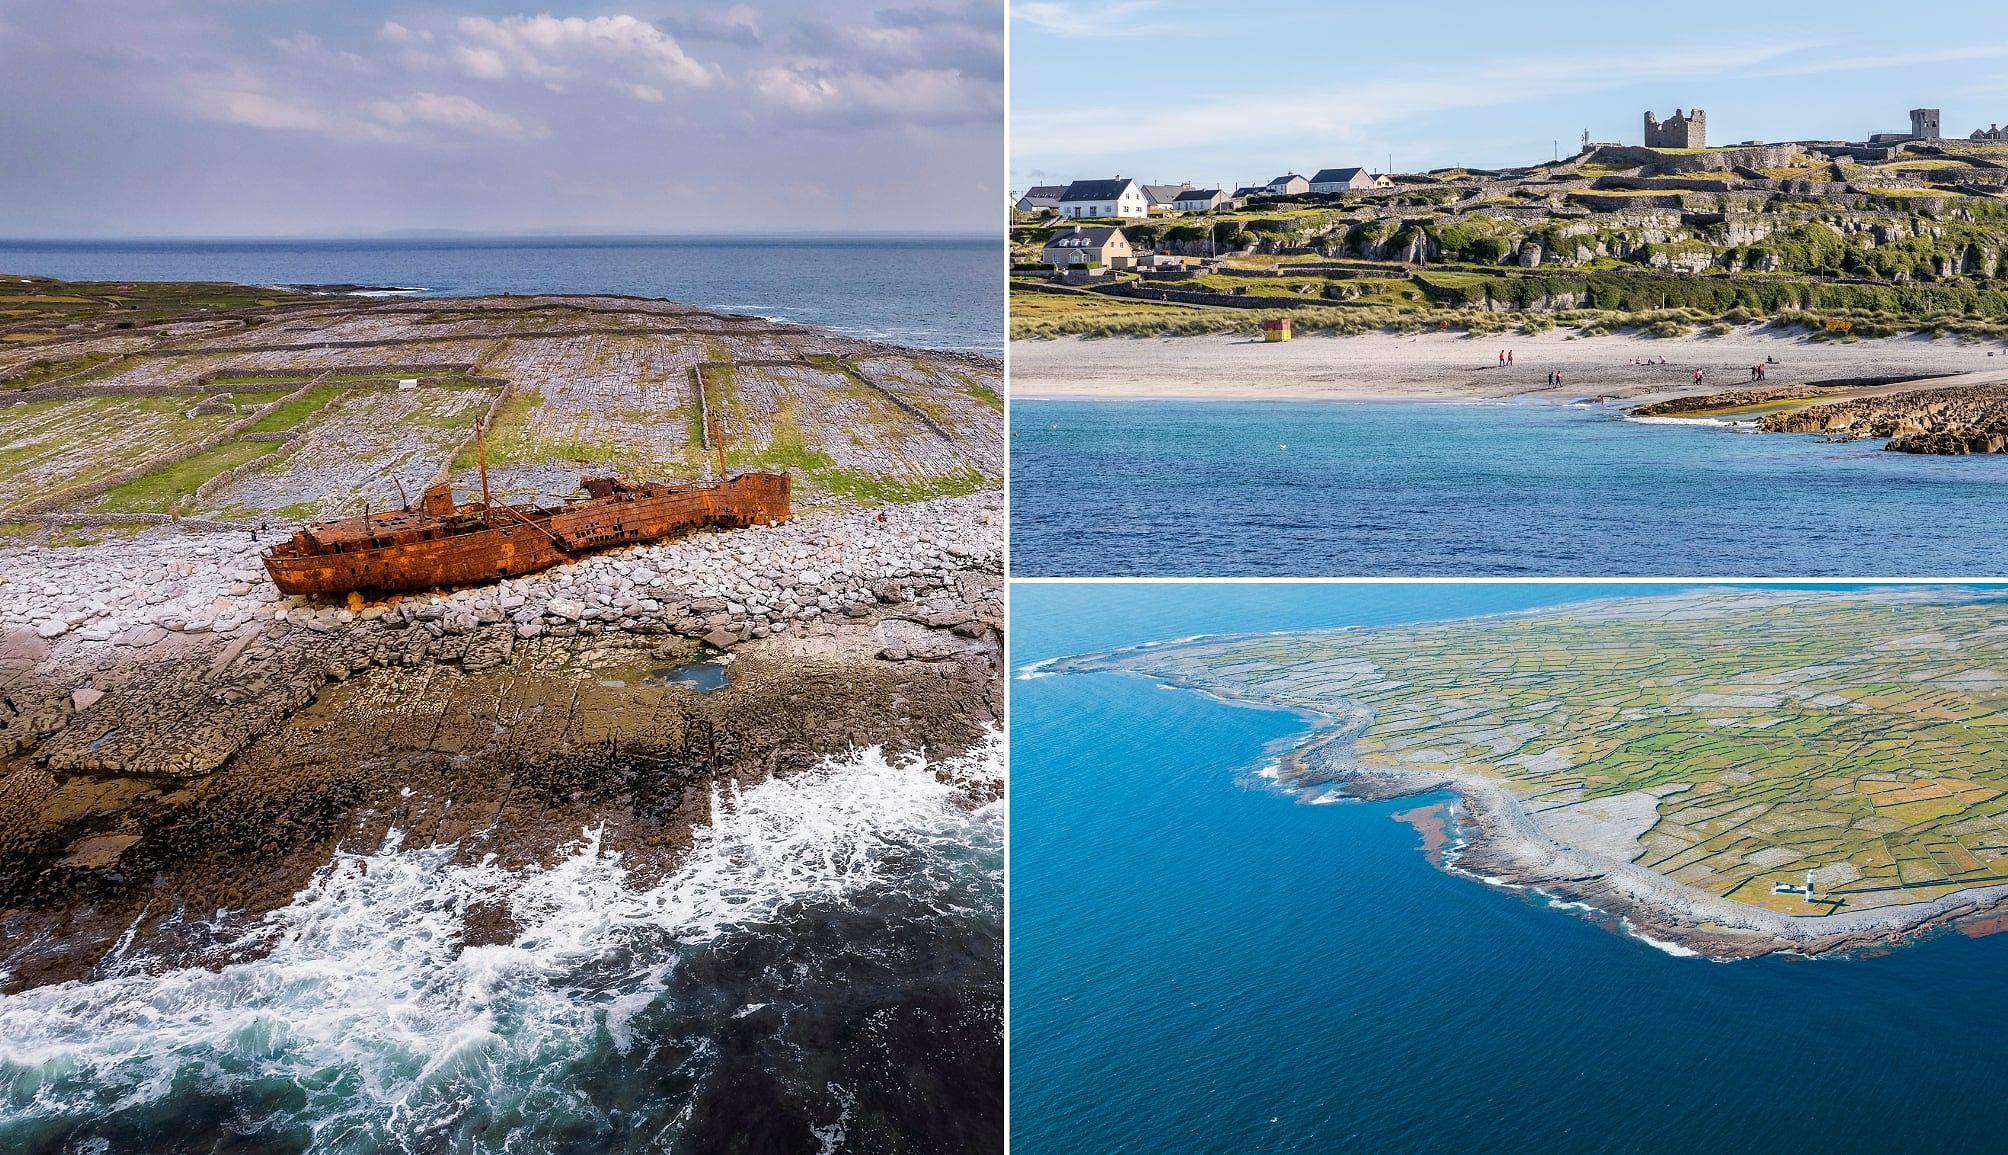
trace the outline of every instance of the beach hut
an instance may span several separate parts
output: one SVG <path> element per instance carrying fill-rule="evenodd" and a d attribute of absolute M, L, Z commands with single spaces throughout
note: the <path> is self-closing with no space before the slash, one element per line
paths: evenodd
<path fill-rule="evenodd" d="M 1287 317 L 1267 319 L 1262 322 L 1263 340 L 1267 342 L 1282 342 L 1291 340 L 1291 320 Z"/>

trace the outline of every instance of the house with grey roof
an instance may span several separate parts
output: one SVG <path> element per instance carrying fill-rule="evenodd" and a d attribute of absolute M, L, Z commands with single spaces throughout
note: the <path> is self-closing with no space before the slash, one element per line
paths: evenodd
<path fill-rule="evenodd" d="M 1339 193 L 1392 187 L 1392 181 L 1384 175 L 1371 174 L 1363 167 L 1325 168 L 1308 179 L 1309 192 L 1317 194 Z"/>
<path fill-rule="evenodd" d="M 1059 202 L 1060 215 L 1071 219 L 1108 217 L 1142 219 L 1148 216 L 1149 202 L 1141 185 L 1133 179 L 1117 177 L 1103 180 L 1077 180 L 1068 185 Z"/>
<path fill-rule="evenodd" d="M 1268 195 L 1301 195 L 1311 191 L 1311 182 L 1302 175 L 1292 173 L 1273 178 L 1263 189 Z"/>
<path fill-rule="evenodd" d="M 1047 185 L 1030 187 L 1017 201 L 1014 206 L 1018 212 L 1028 213 L 1043 211 L 1058 211 L 1061 198 L 1066 190 L 1066 186 Z"/>
<path fill-rule="evenodd" d="M 1190 182 L 1183 182 L 1177 185 L 1163 184 L 1147 184 L 1142 186 L 1145 193 L 1150 211 L 1162 212 L 1171 211 L 1179 195 L 1193 188 Z"/>
<path fill-rule="evenodd" d="M 1233 199 L 1221 189 L 1189 189 L 1179 195 L 1173 203 L 1175 209 L 1182 212 L 1204 212 L 1217 210 L 1227 205 Z"/>
<path fill-rule="evenodd" d="M 1127 238 L 1119 227 L 1084 227 L 1078 224 L 1054 233 L 1042 248 L 1042 261 L 1061 269 L 1084 268 L 1123 268 L 1133 263 L 1133 250 Z"/>

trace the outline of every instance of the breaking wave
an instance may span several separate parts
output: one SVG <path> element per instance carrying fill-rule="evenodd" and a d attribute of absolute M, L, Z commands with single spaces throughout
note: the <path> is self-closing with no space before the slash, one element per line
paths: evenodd
<path fill-rule="evenodd" d="M 655 1150 L 701 1149 L 753 1126 L 756 1149 L 790 1135 L 835 1152 L 878 1073 L 827 1050 L 833 1030 L 870 1036 L 889 1049 L 941 1047 L 935 1016 L 908 1031 L 911 1006 L 936 1002 L 1001 1007 L 1002 807 L 989 799 L 1002 781 L 1002 739 L 994 733 L 983 750 L 934 764 L 864 750 L 786 779 L 714 790 L 713 818 L 678 869 L 654 884 L 637 884 L 593 829 L 548 867 L 508 870 L 494 861 L 458 862 L 453 846 L 404 848 L 395 836 L 374 852 L 338 854 L 288 906 L 271 913 L 235 944 L 260 956 L 212 970 L 127 957 L 111 973 L 0 998 L 0 1149 L 178 1150 L 222 1132 L 254 1138 L 267 1149 L 339 1152 L 389 1150 L 570 1151 L 638 1143 Z M 505 941 L 468 945 L 469 915 L 506 910 Z M 969 1020 L 952 1046 L 1001 1046 L 1001 1024 Z M 761 1104 L 734 1102 L 744 1088 Z"/>

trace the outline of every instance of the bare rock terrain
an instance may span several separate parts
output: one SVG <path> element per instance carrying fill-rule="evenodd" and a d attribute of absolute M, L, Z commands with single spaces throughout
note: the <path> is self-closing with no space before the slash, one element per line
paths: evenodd
<path fill-rule="evenodd" d="M 862 745 L 946 754 L 976 744 L 1001 717 L 1002 498 L 987 493 L 872 511 L 828 511 L 783 525 L 635 547 L 493 586 L 359 605 L 284 597 L 252 571 L 255 546 L 244 533 L 161 528 L 105 550 L 0 550 L 0 800 L 0 922 L 20 949 L 4 965 L 17 985 L 77 974 L 132 925 L 162 936 L 188 911 L 255 912 L 285 902 L 336 845 L 374 845 L 390 832 L 529 861 L 598 824 L 639 863 L 667 865 L 708 811 L 715 783 L 780 774 Z M 725 685 L 706 692 L 680 682 L 679 674 L 722 663 Z"/>
<path fill-rule="evenodd" d="M 1824 403 L 1765 416 L 1757 422 L 1761 430 L 1823 433 L 1835 439 L 1888 438 L 1886 449 L 1898 452 L 1957 455 L 2008 452 L 2008 384 L 1914 390 Z"/>

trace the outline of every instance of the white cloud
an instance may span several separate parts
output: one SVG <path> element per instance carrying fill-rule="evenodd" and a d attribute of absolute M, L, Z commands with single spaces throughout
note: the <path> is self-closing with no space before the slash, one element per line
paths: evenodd
<path fill-rule="evenodd" d="M 284 54 L 306 62 L 339 64 L 347 68 L 366 73 L 374 71 L 374 67 L 361 56 L 354 52 L 333 50 L 327 47 L 317 35 L 302 31 L 288 37 L 271 39 L 270 43 Z"/>
<path fill-rule="evenodd" d="M 677 36 L 692 40 L 708 40 L 747 46 L 758 44 L 762 39 L 761 17 L 757 11 L 745 4 L 736 4 L 723 9 L 671 15 L 656 20 L 657 26 Z"/>
<path fill-rule="evenodd" d="M 384 125 L 397 129 L 417 126 L 448 130 L 475 136 L 505 140 L 539 139 L 549 135 L 546 130 L 526 125 L 516 117 L 489 109 L 466 96 L 419 92 L 399 99 L 375 101 L 369 107 L 370 114 Z"/>
<path fill-rule="evenodd" d="M 392 45 L 406 45 L 418 43 L 430 42 L 435 38 L 430 31 L 415 31 L 396 21 L 387 21 L 377 33 L 377 38 Z"/>
<path fill-rule="evenodd" d="M 769 105 L 799 115 L 941 123 L 962 121 L 998 114 L 995 90 L 970 83 L 959 71 L 951 69 L 911 69 L 881 75 L 842 68 L 829 61 L 800 61 L 752 70 L 748 77 L 757 93 Z"/>
<path fill-rule="evenodd" d="M 1024 0 L 1010 5 L 1011 18 L 1039 31 L 1066 37 L 1081 38 L 1100 38 L 1154 35 L 1169 30 L 1165 24 L 1153 21 L 1141 21 L 1137 18 L 1154 15 L 1160 7 L 1158 0 L 1117 0 L 1107 3 L 1094 3 L 1087 0 Z"/>
<path fill-rule="evenodd" d="M 653 25 L 629 15 L 560 18 L 548 15 L 512 16 L 498 20 L 477 16 L 463 16 L 455 24 L 461 39 L 451 50 L 452 58 L 465 74 L 476 79 L 497 80 L 518 76 L 541 80 L 565 79 L 581 67 L 602 68 L 613 62 L 635 68 L 647 79 L 684 87 L 706 87 L 718 81 L 719 71 L 692 58 L 674 38 Z"/>

